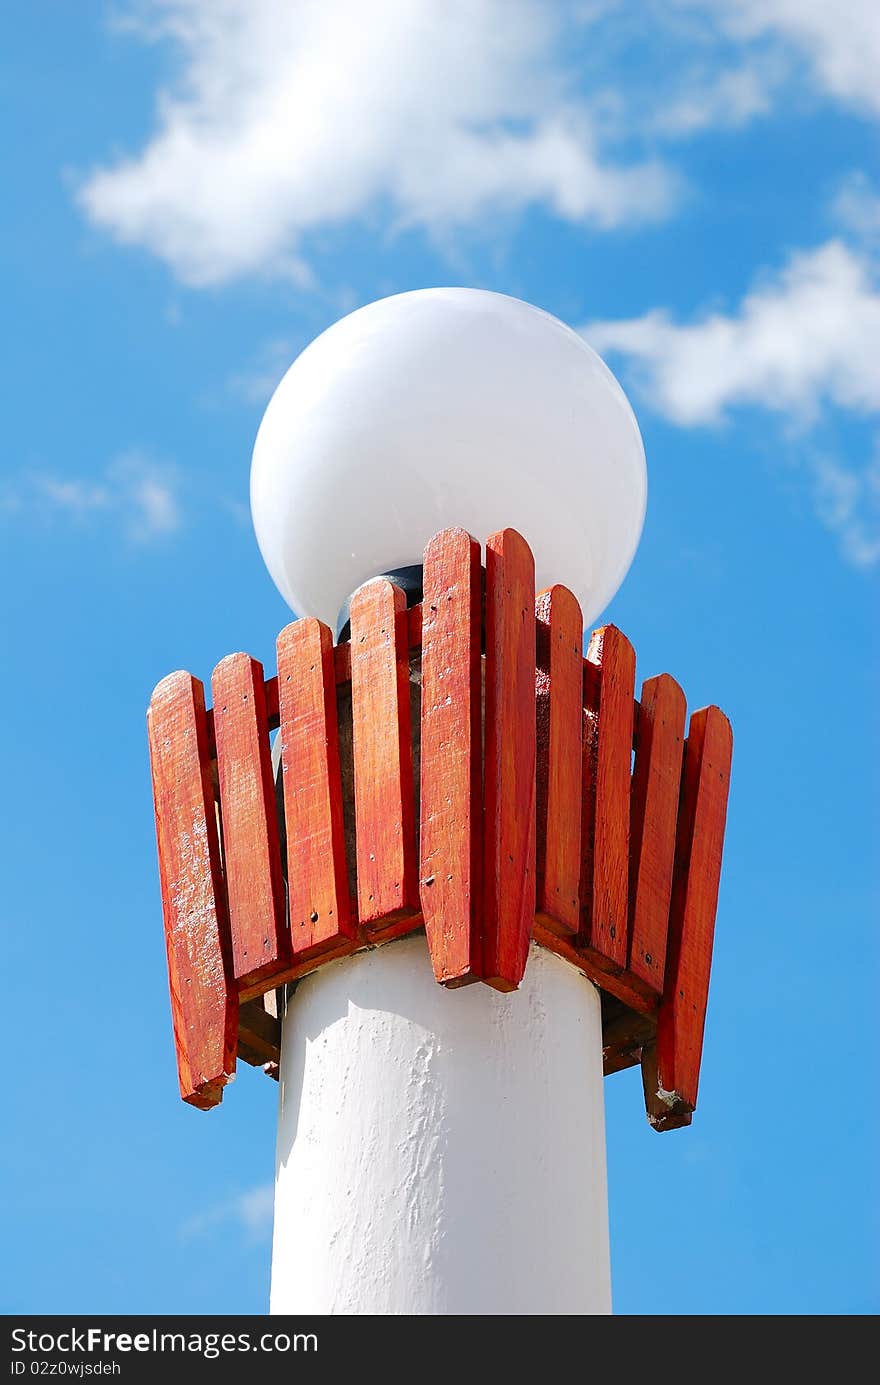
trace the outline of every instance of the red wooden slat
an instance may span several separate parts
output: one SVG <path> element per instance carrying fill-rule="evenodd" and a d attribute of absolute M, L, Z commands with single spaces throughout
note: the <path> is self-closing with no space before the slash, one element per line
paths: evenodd
<path fill-rule="evenodd" d="M 354 593 L 350 607 L 353 744 L 358 913 L 360 922 L 372 939 L 396 936 L 417 927 L 420 915 L 415 827 L 406 606 L 403 592 L 386 579 L 374 579 Z"/>
<path fill-rule="evenodd" d="M 242 1000 L 260 993 L 260 983 L 277 974 L 289 963 L 289 942 L 262 664 L 239 652 L 223 659 L 213 671 L 212 688 L 226 883 L 231 934 L 233 969 Z"/>
<path fill-rule="evenodd" d="M 565 587 L 555 586 L 539 594 L 536 600 L 537 636 L 536 701 L 537 706 L 536 853 L 536 921 L 565 938 L 579 931 L 579 903 L 581 840 L 583 691 L 583 619 L 578 601 Z"/>
<path fill-rule="evenodd" d="M 294 966 L 334 949 L 357 935 L 347 876 L 332 634 L 329 628 L 314 618 L 288 624 L 277 639 L 281 759 L 285 822 L 290 931 Z"/>
<path fill-rule="evenodd" d="M 603 990 L 616 997 L 634 1011 L 649 1016 L 657 1014 L 658 1000 L 657 995 L 646 996 L 632 986 L 627 972 L 614 973 L 597 966 L 589 951 L 579 950 L 574 939 L 566 939 L 554 933 L 536 920 L 533 934 L 535 941 L 573 966 Z"/>
<path fill-rule="evenodd" d="M 624 970 L 627 962 L 627 912 L 629 853 L 629 819 L 633 724 L 635 656 L 629 641 L 614 625 L 608 625 L 592 632 L 586 664 L 599 670 L 599 681 L 592 707 L 588 705 L 584 715 L 584 794 L 582 818 L 581 930 L 577 944 L 599 969 L 612 973 Z"/>
<path fill-rule="evenodd" d="M 668 674 L 646 680 L 642 687 L 639 732 L 632 783 L 629 909 L 629 955 L 628 970 L 632 984 L 650 994 L 661 995 L 663 988 L 667 928 L 671 895 L 686 710 L 686 700 L 680 687 Z"/>
<path fill-rule="evenodd" d="M 223 1088 L 235 1071 L 238 996 L 232 973 L 225 898 L 208 746 L 203 686 L 186 672 L 177 672 L 166 677 L 156 688 L 147 714 L 171 1003 L 181 1095 L 189 1103 L 205 1110 L 221 1102 Z"/>
<path fill-rule="evenodd" d="M 351 678 L 351 645 L 349 641 L 345 641 L 334 648 L 334 659 L 335 675 L 337 684 L 349 682 Z M 409 649 L 416 649 L 421 646 L 422 607 L 420 603 L 406 610 L 406 641 Z"/>
<path fill-rule="evenodd" d="M 268 721 L 268 728 L 271 733 L 279 728 L 278 680 L 276 676 L 266 679 L 264 686 Z M 334 648 L 334 676 L 337 684 L 350 682 L 350 646 L 348 641 Z M 407 641 L 410 649 L 419 649 L 421 644 L 421 624 L 422 612 L 421 603 L 407 609 Z M 216 752 L 213 718 L 213 709 L 208 709 L 207 714 L 208 738 L 210 752 L 213 757 Z"/>
<path fill-rule="evenodd" d="M 656 1129 L 666 1129 L 685 1123 L 696 1104 L 721 864 L 732 749 L 732 734 L 728 719 L 713 705 L 692 714 L 684 753 L 664 992 L 659 1011 L 656 1055 L 647 1054 L 644 1071 L 649 1120 Z"/>
<path fill-rule="evenodd" d="M 527 543 L 515 530 L 506 529 L 488 539 L 486 553 L 486 636 L 484 807 L 484 979 L 497 990 L 508 991 L 520 985 L 526 963 L 535 910 L 535 779 L 536 757 L 535 686 L 535 614 L 534 561 Z"/>
<path fill-rule="evenodd" d="M 479 543 L 462 529 L 450 529 L 435 535 L 424 552 L 423 583 L 420 836 L 420 889 L 422 910 L 436 981 L 452 986 L 478 980 L 481 974 L 480 894 L 482 834 L 481 729 L 481 567 Z"/>

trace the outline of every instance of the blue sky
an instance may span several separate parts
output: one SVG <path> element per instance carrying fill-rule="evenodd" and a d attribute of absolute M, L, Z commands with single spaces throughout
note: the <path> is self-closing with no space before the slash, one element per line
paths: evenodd
<path fill-rule="evenodd" d="M 643 429 L 651 481 L 647 524 L 634 567 L 608 614 L 635 642 L 641 677 L 669 668 L 695 706 L 718 700 L 735 726 L 733 786 L 699 1111 L 690 1130 L 658 1137 L 646 1126 L 635 1070 L 606 1083 L 615 1308 L 620 1312 L 841 1313 L 877 1311 L 876 921 L 877 573 L 880 560 L 880 204 L 877 155 L 880 12 L 873 0 L 679 0 L 675 3 L 374 0 L 369 19 L 354 1 L 186 0 L 14 6 L 0 63 L 5 100 L 2 244 L 5 424 L 0 509 L 6 673 L 2 691 L 7 1132 L 2 1149 L 5 1235 L 0 1304 L 7 1312 L 264 1312 L 267 1300 L 276 1087 L 246 1068 L 219 1110 L 205 1117 L 177 1101 L 143 717 L 153 685 L 182 665 L 206 680 L 220 656 L 242 647 L 269 664 L 287 613 L 260 562 L 247 511 L 249 457 L 258 421 L 279 375 L 303 344 L 348 309 L 391 292 L 446 282 L 486 287 L 529 299 L 584 330 L 626 384 Z"/>

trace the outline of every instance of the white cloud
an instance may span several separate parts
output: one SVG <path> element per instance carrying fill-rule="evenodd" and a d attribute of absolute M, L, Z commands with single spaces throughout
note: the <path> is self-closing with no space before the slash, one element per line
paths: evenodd
<path fill-rule="evenodd" d="M 824 401 L 865 414 L 880 410 L 880 295 L 868 259 L 835 239 L 815 249 L 793 255 L 781 273 L 755 287 L 732 314 L 709 312 L 690 323 L 676 323 L 666 310 L 656 309 L 635 319 L 587 323 L 583 335 L 600 352 L 622 353 L 635 365 L 637 382 L 658 412 L 683 426 L 718 422 L 733 405 L 752 405 L 809 419 Z"/>
<path fill-rule="evenodd" d="M 296 344 L 290 338 L 276 338 L 263 345 L 254 364 L 232 375 L 228 382 L 230 390 L 245 402 L 266 405 L 285 372 L 299 353 L 305 343 Z"/>
<path fill-rule="evenodd" d="M 582 334 L 600 353 L 621 354 L 632 367 L 634 383 L 658 413 L 683 427 L 717 424 L 737 405 L 772 411 L 802 429 L 814 421 L 828 404 L 880 424 L 880 293 L 869 257 L 833 240 L 814 250 L 793 255 L 781 273 L 758 284 L 731 313 L 708 312 L 689 323 L 676 323 L 666 310 L 655 309 L 635 319 L 589 323 Z M 880 561 L 880 449 L 867 467 L 822 456 L 806 464 L 819 520 L 839 537 L 844 557 L 859 567 Z"/>
<path fill-rule="evenodd" d="M 718 16 L 730 34 L 739 39 L 772 38 L 780 39 L 805 57 L 820 85 L 837 100 L 874 113 L 880 113 L 880 4 L 875 0 L 707 0 L 696 1 Z"/>
<path fill-rule="evenodd" d="M 117 457 L 98 478 L 62 476 L 48 472 L 25 473 L 7 484 L 1 508 L 10 512 L 60 516 L 78 524 L 92 523 L 99 517 L 105 523 L 110 521 L 133 542 L 142 543 L 170 534 L 180 527 L 182 520 L 175 477 L 171 469 L 155 461 L 142 452 L 132 450 Z"/>
<path fill-rule="evenodd" d="M 77 515 L 84 515 L 94 511 L 107 509 L 112 503 L 111 494 L 106 485 L 89 482 L 79 479 L 60 479 L 50 476 L 41 476 L 36 479 L 36 486 L 52 505 Z"/>
<path fill-rule="evenodd" d="M 738 128 L 771 109 L 774 89 L 782 78 L 777 64 L 757 59 L 754 64 L 727 71 L 705 69 L 692 72 L 676 83 L 676 89 L 652 112 L 651 125 L 659 135 L 684 137 L 709 128 Z"/>
<path fill-rule="evenodd" d="M 880 2 L 873 0 L 646 0 L 637 7 L 607 0 L 326 0 L 129 0 L 129 32 L 165 46 L 176 73 L 156 93 L 154 130 L 142 149 L 92 170 L 79 184 L 79 203 L 91 221 L 123 243 L 147 249 L 190 285 L 220 284 L 247 275 L 289 276 L 301 286 L 315 285 L 308 259 L 313 232 L 352 222 L 424 229 L 440 237 L 462 225 L 497 234 L 499 218 L 538 204 L 560 219 L 606 229 L 669 215 L 678 199 L 681 177 L 654 156 L 624 162 L 616 152 L 618 140 L 680 140 L 710 129 L 741 127 L 802 90 L 816 89 L 867 115 L 880 113 Z"/>
<path fill-rule="evenodd" d="M 181 66 L 177 82 L 157 95 L 157 129 L 141 153 L 92 172 L 79 189 L 80 203 L 92 221 L 125 243 L 146 247 L 190 285 L 216 284 L 247 273 L 286 274 L 307 283 L 302 244 L 309 231 L 382 211 L 394 224 L 440 230 L 541 203 L 561 218 L 608 228 L 669 212 L 677 183 L 662 165 L 650 160 L 623 167 L 600 150 L 590 112 L 567 70 L 564 37 L 568 21 L 589 22 L 569 7 L 528 0 L 343 0 L 147 0 L 148 35 L 171 41 Z"/>
<path fill-rule="evenodd" d="M 131 497 L 139 517 L 139 532 L 145 538 L 172 532 L 180 525 L 180 516 L 176 500 L 167 484 L 151 477 L 142 477 L 133 484 Z"/>
<path fill-rule="evenodd" d="M 181 1233 L 186 1237 L 200 1235 L 211 1228 L 228 1222 L 237 1223 L 250 1239 L 261 1239 L 271 1232 L 274 1212 L 274 1185 L 269 1183 L 245 1190 L 214 1207 L 189 1219 L 181 1228 Z"/>
<path fill-rule="evenodd" d="M 838 535 L 844 555 L 853 565 L 867 568 L 880 561 L 880 443 L 871 462 L 863 472 L 844 465 L 832 458 L 820 457 L 813 466 L 814 503 L 820 521 L 831 531 Z"/>
<path fill-rule="evenodd" d="M 880 199 L 869 179 L 862 171 L 853 171 L 843 182 L 834 200 L 833 211 L 836 218 L 856 239 L 872 246 L 880 242 Z"/>
<path fill-rule="evenodd" d="M 641 0 L 632 17 L 627 5 L 618 5 L 612 16 L 618 32 L 629 27 L 661 57 L 651 62 L 647 96 L 651 116 L 640 120 L 661 137 L 681 138 L 712 128 L 737 128 L 784 105 L 789 116 L 817 92 L 866 117 L 880 115 L 880 4 L 875 0 Z M 625 83 L 626 106 L 641 108 L 646 96 L 643 83 L 629 76 Z M 625 57 L 618 70 L 627 71 Z"/>

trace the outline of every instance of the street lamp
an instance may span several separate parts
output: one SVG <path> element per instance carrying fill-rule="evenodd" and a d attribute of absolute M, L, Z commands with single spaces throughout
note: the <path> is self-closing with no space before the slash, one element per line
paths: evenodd
<path fill-rule="evenodd" d="M 693 713 L 686 737 L 684 693 L 666 673 L 646 680 L 636 701 L 633 647 L 613 625 L 593 631 L 584 656 L 582 608 L 591 623 L 614 594 L 632 559 L 643 523 L 646 486 L 642 440 L 623 391 L 590 347 L 554 317 L 517 300 L 474 290 L 436 288 L 371 303 L 331 327 L 294 362 L 268 406 L 254 449 L 251 490 L 255 530 L 270 573 L 299 618 L 279 635 L 277 677 L 241 653 L 214 669 L 212 710 L 190 674 L 172 674 L 155 689 L 149 724 L 166 939 L 181 1095 L 202 1109 L 217 1105 L 239 1057 L 281 1077 L 271 1305 L 275 1312 L 532 1314 L 609 1312 L 610 1296 L 602 1076 L 641 1063 L 649 1121 L 660 1131 L 689 1123 L 696 1101 L 731 752 L 730 725 L 715 706 Z"/>

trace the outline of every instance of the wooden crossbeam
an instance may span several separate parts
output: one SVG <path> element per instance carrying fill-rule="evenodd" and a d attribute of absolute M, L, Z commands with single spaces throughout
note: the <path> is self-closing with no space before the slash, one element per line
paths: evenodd
<path fill-rule="evenodd" d="M 243 1003 L 239 1010 L 238 1039 L 238 1056 L 252 1066 L 278 1065 L 280 1061 L 281 1031 L 281 1021 L 268 1005 L 270 998 L 274 999 L 276 992 L 268 992 L 265 996 Z"/>

